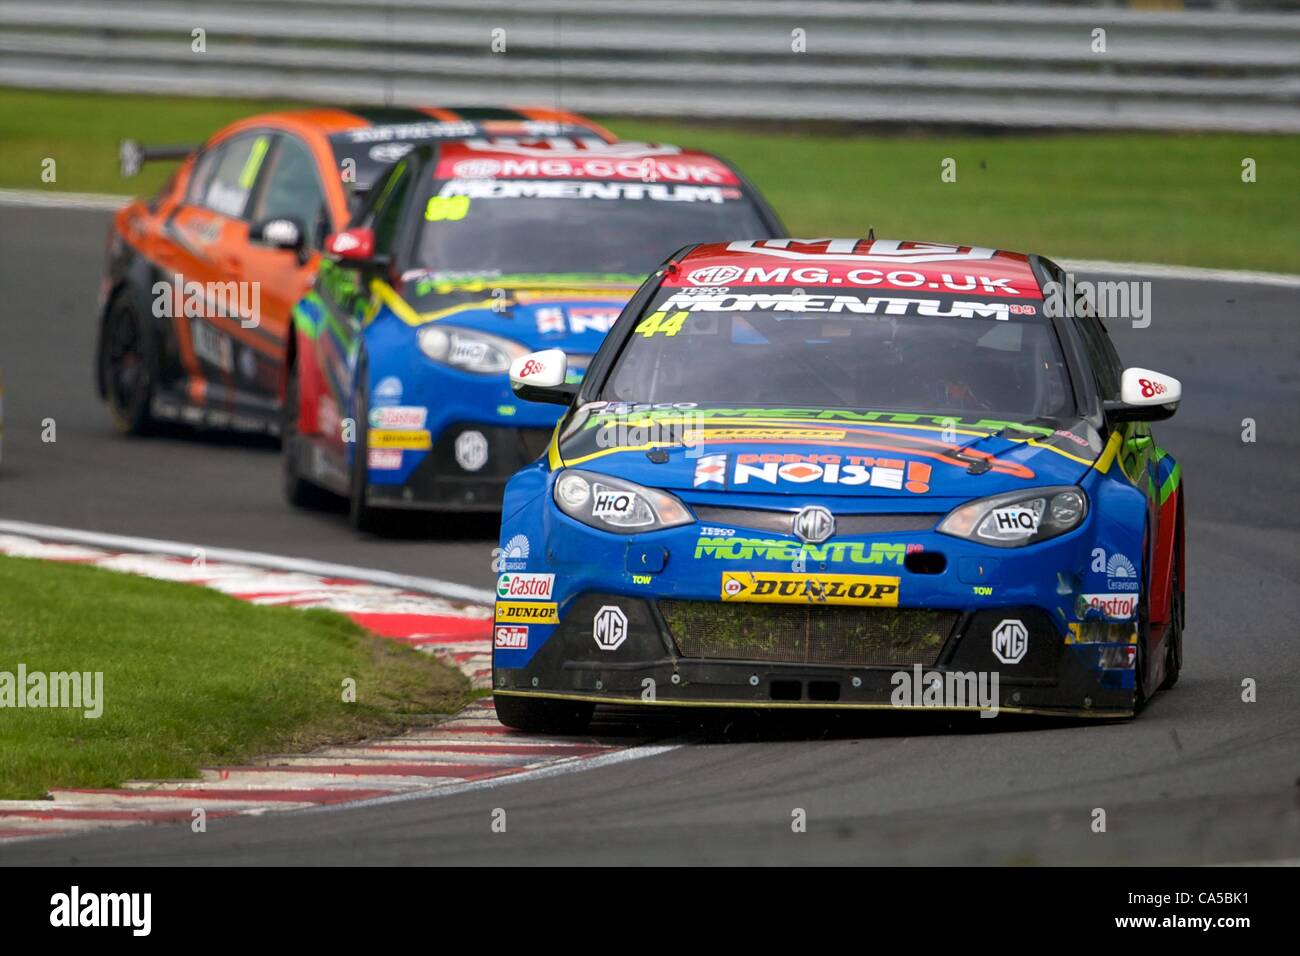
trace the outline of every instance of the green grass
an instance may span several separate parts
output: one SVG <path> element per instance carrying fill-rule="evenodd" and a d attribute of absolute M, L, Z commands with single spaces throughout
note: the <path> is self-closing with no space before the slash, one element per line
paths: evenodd
<path fill-rule="evenodd" d="M 871 226 L 881 236 L 991 245 L 1067 258 L 1100 258 L 1300 272 L 1300 136 L 1138 133 L 965 135 L 866 132 L 851 135 L 728 128 L 724 126 L 608 119 L 604 122 L 625 138 L 664 141 L 718 152 L 737 163 L 769 198 L 795 235 L 860 235 Z M 117 141 L 128 136 L 152 144 L 198 141 L 236 117 L 286 104 L 229 100 L 185 99 L 0 90 L 0 186 L 114 192 L 150 192 L 167 176 L 167 166 L 152 169 L 126 184 L 116 176 Z M 58 161 L 58 183 L 41 183 L 41 161 L 48 156 Z M 957 182 L 942 183 L 939 172 L 944 158 L 956 159 Z M 1257 182 L 1241 182 L 1242 159 L 1256 160 Z"/>
<path fill-rule="evenodd" d="M 103 671 L 103 712 L 96 720 L 72 709 L 0 709 L 0 798 L 36 798 L 55 787 L 112 787 L 128 779 L 193 778 L 201 767 L 244 762 L 260 754 L 301 751 L 330 742 L 345 742 L 428 722 L 430 715 L 454 712 L 471 698 L 467 679 L 431 657 L 368 633 L 334 612 L 255 606 L 198 586 L 163 582 L 82 566 L 0 557 L 0 672 L 16 673 L 21 662 L 30 672 Z M 356 680 L 356 703 L 342 701 L 345 677 Z"/>

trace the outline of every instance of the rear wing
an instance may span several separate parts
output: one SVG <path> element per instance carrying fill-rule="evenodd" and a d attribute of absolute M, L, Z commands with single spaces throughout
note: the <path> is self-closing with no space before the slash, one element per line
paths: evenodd
<path fill-rule="evenodd" d="M 120 142 L 119 151 L 119 170 L 122 178 L 130 178 L 137 175 L 144 163 L 154 161 L 172 161 L 183 160 L 200 147 L 196 145 L 187 145 L 143 146 L 134 140 L 125 139 Z"/>

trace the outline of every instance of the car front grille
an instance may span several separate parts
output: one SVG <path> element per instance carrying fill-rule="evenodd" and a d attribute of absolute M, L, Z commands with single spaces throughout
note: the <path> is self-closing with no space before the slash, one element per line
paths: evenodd
<path fill-rule="evenodd" d="M 957 611 L 866 607 L 734 604 L 698 601 L 660 600 L 658 605 L 681 655 L 687 658 L 844 666 L 933 666 L 957 620 Z"/>
<path fill-rule="evenodd" d="M 727 525 L 788 535 L 793 533 L 792 524 L 795 510 L 750 509 L 726 506 L 693 505 L 693 509 L 700 523 Z M 916 531 L 930 531 L 943 518 L 942 514 L 917 513 L 913 514 L 850 514 L 836 513 L 836 534 L 842 536 L 864 535 Z"/>

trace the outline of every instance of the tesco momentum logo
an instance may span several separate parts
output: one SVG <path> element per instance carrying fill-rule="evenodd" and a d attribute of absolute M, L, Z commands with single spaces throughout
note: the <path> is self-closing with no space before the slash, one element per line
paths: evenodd
<path fill-rule="evenodd" d="M 504 573 L 498 577 L 497 594 L 500 599 L 525 599 L 550 600 L 553 593 L 554 575 L 538 573 Z"/>

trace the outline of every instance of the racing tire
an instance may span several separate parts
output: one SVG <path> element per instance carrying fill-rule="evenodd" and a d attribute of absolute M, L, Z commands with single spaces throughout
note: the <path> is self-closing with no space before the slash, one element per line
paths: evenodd
<path fill-rule="evenodd" d="M 104 318 L 99 353 L 99 373 L 113 426 L 120 434 L 134 436 L 147 435 L 154 423 L 151 413 L 151 403 L 158 376 L 152 329 L 132 303 L 129 294 L 123 293 L 114 297 Z"/>
<path fill-rule="evenodd" d="M 494 697 L 496 715 L 502 724 L 521 731 L 544 734 L 569 735 L 581 734 L 586 730 L 594 712 L 595 703 L 546 698 L 499 695 Z"/>
<path fill-rule="evenodd" d="M 328 493 L 304 478 L 299 471 L 299 463 L 302 439 L 298 432 L 299 408 L 299 379 L 298 366 L 296 361 L 289 366 L 281 415 L 282 490 L 286 501 L 294 507 L 314 509 L 324 507 L 328 502 Z"/>
<path fill-rule="evenodd" d="M 1175 687 L 1179 678 L 1183 657 L 1183 632 L 1185 624 L 1185 594 L 1181 578 L 1180 565 L 1182 556 L 1181 546 L 1177 546 L 1174 553 L 1170 587 L 1171 596 L 1169 633 L 1166 639 L 1166 653 L 1165 676 L 1160 689 L 1165 690 Z"/>
<path fill-rule="evenodd" d="M 363 354 L 359 364 L 357 379 L 354 453 L 349 470 L 349 521 L 354 529 L 361 532 L 374 533 L 379 531 L 381 512 L 365 503 L 368 472 L 368 367 Z"/>

